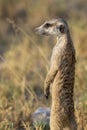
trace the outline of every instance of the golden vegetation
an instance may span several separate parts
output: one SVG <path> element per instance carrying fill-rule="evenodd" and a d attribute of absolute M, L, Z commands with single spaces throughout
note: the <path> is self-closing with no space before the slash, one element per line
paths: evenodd
<path fill-rule="evenodd" d="M 44 81 L 49 65 L 50 57 L 52 49 L 56 41 L 52 38 L 46 37 L 41 37 L 35 34 L 34 29 L 37 26 L 47 19 L 61 17 L 63 17 L 67 19 L 69 23 L 73 37 L 74 42 L 77 54 L 76 72 L 75 95 L 75 99 L 76 115 L 78 123 L 80 128 L 83 127 L 87 130 L 87 37 L 87 25 L 86 10 L 87 4 L 86 0 L 82 0 L 78 1 L 72 0 L 71 1 L 67 0 L 67 2 L 63 0 L 59 1 L 57 0 L 51 1 L 53 0 L 46 0 L 42 1 L 38 0 L 29 0 L 31 1 L 26 0 L 25 2 L 22 0 L 1 0 L 0 3 L 0 130 L 32 130 L 34 129 L 39 130 L 48 129 L 44 124 L 39 124 L 34 127 L 30 118 L 33 111 L 39 106 L 50 106 L 50 103 L 48 104 L 43 95 L 43 87 Z"/>

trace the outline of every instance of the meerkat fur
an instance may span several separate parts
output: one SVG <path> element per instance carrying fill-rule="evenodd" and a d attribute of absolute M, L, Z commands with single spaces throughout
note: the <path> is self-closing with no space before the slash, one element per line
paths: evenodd
<path fill-rule="evenodd" d="M 44 86 L 44 93 L 47 99 L 49 97 L 50 91 L 50 86 L 52 86 L 52 92 L 51 90 L 52 100 L 51 112 L 50 121 L 50 130 L 62 130 L 67 127 L 70 130 L 77 130 L 77 125 L 74 112 L 74 106 L 73 93 L 75 78 L 75 49 L 70 35 L 69 28 L 67 23 L 64 19 L 60 18 L 56 19 L 55 19 L 48 21 L 47 21 L 43 24 L 40 27 L 36 28 L 36 32 L 42 35 L 45 35 L 50 36 L 55 35 L 57 38 L 57 42 L 53 49 L 52 55 L 51 58 L 50 68 L 48 74 L 47 74 Z"/>

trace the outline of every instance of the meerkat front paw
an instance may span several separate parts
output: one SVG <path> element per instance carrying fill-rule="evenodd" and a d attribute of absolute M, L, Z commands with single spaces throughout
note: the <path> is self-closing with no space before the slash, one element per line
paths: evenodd
<path fill-rule="evenodd" d="M 50 92 L 48 90 L 44 90 L 44 94 L 47 100 L 49 98 Z"/>
<path fill-rule="evenodd" d="M 44 94 L 47 100 L 49 97 L 50 93 L 49 88 L 50 90 L 50 85 L 47 85 L 45 82 L 44 90 Z"/>

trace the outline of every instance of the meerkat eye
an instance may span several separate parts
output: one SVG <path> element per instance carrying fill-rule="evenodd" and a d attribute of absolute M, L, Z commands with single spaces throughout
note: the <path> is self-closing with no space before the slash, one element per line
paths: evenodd
<path fill-rule="evenodd" d="M 64 25 L 60 25 L 59 29 L 61 33 L 64 33 L 65 31 L 65 26 Z"/>
<path fill-rule="evenodd" d="M 52 26 L 52 24 L 48 23 L 47 23 L 43 26 L 46 28 L 48 28 Z"/>

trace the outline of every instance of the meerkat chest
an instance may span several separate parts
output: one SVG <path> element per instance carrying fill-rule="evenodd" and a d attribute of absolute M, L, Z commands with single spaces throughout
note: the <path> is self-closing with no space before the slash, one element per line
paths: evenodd
<path fill-rule="evenodd" d="M 62 56 L 65 54 L 66 49 L 64 48 L 67 48 L 62 45 L 57 45 L 55 46 L 54 47 L 52 53 L 51 60 L 51 64 L 59 64 L 61 61 Z"/>

